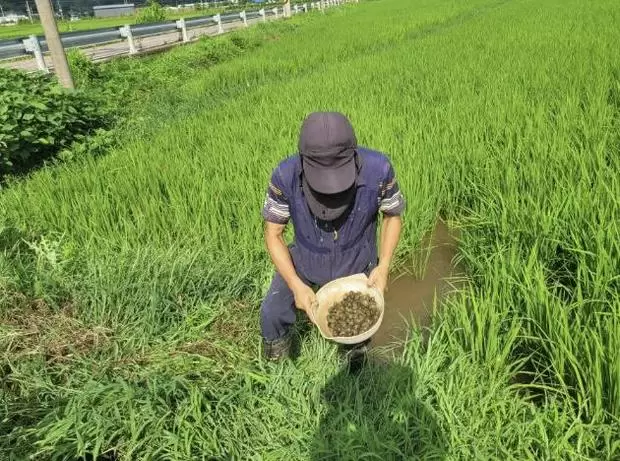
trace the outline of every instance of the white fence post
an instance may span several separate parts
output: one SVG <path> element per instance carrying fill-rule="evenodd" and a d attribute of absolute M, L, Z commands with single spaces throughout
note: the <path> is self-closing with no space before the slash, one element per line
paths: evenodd
<path fill-rule="evenodd" d="M 46 65 L 40 46 L 38 39 L 36 35 L 31 35 L 28 39 L 24 39 L 22 42 L 26 51 L 29 52 L 33 52 L 38 68 L 46 73 L 49 73 L 49 70 Z"/>
<path fill-rule="evenodd" d="M 176 25 L 177 29 L 180 29 L 182 33 L 182 38 L 183 42 L 188 42 L 189 40 L 186 25 L 185 20 L 186 19 L 182 18 L 177 21 L 176 20 Z"/>
<path fill-rule="evenodd" d="M 243 22 L 245 27 L 248 27 L 247 18 L 245 10 L 239 13 L 239 15 Z"/>
<path fill-rule="evenodd" d="M 303 5 L 303 9 L 306 14 L 308 11 L 308 7 L 307 3 L 304 3 Z"/>
<path fill-rule="evenodd" d="M 295 4 L 293 10 L 294 8 L 294 13 L 297 14 L 299 13 L 299 9 L 297 4 Z"/>
<path fill-rule="evenodd" d="M 126 25 L 120 28 L 121 37 L 127 38 L 128 42 L 129 50 L 129 54 L 136 54 L 137 52 L 133 38 L 130 25 Z"/>
<path fill-rule="evenodd" d="M 217 15 L 213 16 L 213 20 L 218 24 L 218 34 L 222 34 L 224 31 L 222 24 L 221 18 L 221 14 L 218 13 Z"/>
<path fill-rule="evenodd" d="M 265 21 L 266 23 L 266 14 L 264 9 L 260 9 L 258 12 L 258 13 L 262 18 L 264 23 Z"/>
<path fill-rule="evenodd" d="M 274 14 L 276 19 L 278 19 L 278 8 L 276 7 L 274 8 L 272 9 L 274 10 L 272 10 Z"/>

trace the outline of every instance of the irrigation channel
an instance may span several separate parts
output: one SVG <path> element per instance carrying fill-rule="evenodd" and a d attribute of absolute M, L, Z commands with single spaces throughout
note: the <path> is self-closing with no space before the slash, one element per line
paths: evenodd
<path fill-rule="evenodd" d="M 462 286 L 465 275 L 464 269 L 456 263 L 458 232 L 451 228 L 442 220 L 438 219 L 435 224 L 434 229 L 423 238 L 419 249 L 413 257 L 426 261 L 426 269 L 422 278 L 417 278 L 408 271 L 403 268 L 391 276 L 385 295 L 386 304 L 382 324 L 371 340 L 370 347 L 384 358 L 390 357 L 385 352 L 400 353 L 410 333 L 410 326 L 414 325 L 422 329 L 424 337 L 431 323 L 434 308 L 441 308 L 443 299 Z"/>

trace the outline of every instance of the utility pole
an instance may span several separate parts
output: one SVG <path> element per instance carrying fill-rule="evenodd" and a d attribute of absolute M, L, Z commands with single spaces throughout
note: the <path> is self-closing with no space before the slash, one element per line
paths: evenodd
<path fill-rule="evenodd" d="M 31 24 L 33 23 L 32 13 L 28 0 L 26 0 L 26 7 L 27 11 Z"/>
<path fill-rule="evenodd" d="M 60 37 L 50 0 L 36 0 L 36 5 L 44 32 L 47 44 L 51 54 L 53 66 L 56 74 L 62 86 L 66 88 L 73 89 L 74 85 L 67 59 Z"/>

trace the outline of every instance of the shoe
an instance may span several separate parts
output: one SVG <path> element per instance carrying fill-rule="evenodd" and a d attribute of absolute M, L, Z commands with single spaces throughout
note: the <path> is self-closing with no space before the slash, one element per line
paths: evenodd
<path fill-rule="evenodd" d="M 292 343 L 290 334 L 288 334 L 282 338 L 270 341 L 263 339 L 263 348 L 265 357 L 270 361 L 279 361 L 290 357 L 291 353 L 291 347 Z"/>

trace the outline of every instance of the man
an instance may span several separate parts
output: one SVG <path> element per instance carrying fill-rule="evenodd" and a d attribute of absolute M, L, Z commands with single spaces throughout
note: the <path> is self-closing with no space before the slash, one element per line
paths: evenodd
<path fill-rule="evenodd" d="M 384 292 L 387 283 L 390 264 L 401 233 L 401 215 L 405 207 L 405 201 L 397 183 L 392 165 L 383 153 L 358 146 L 353 128 L 345 115 L 335 112 L 314 112 L 303 121 L 298 145 L 299 153 L 282 161 L 272 172 L 262 213 L 265 222 L 265 242 L 276 271 L 267 294 L 261 306 L 260 319 L 265 356 L 269 359 L 277 359 L 289 356 L 291 344 L 290 328 L 296 319 L 296 308 L 307 312 L 317 300 L 312 286 L 321 286 L 334 279 L 358 273 L 366 273 L 369 284 Z M 289 248 L 282 235 L 289 219 L 293 223 L 295 239 Z M 376 237 L 379 211 L 383 214 L 380 247 L 377 252 Z"/>

